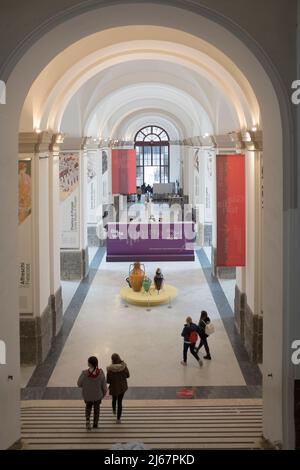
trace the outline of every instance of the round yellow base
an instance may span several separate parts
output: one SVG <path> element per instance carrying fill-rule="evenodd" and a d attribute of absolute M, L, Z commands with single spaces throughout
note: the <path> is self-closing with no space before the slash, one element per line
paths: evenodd
<path fill-rule="evenodd" d="M 135 292 L 129 287 L 123 287 L 120 292 L 122 299 L 131 304 L 143 306 L 152 306 L 164 304 L 169 302 L 176 297 L 177 297 L 178 293 L 177 289 L 174 286 L 165 284 L 161 291 L 157 292 L 154 287 L 151 287 L 149 293 L 146 293 L 143 289 L 139 292 Z"/>

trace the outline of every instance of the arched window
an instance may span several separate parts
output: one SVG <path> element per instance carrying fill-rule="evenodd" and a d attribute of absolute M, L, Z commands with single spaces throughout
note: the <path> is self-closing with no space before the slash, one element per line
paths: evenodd
<path fill-rule="evenodd" d="M 165 130 L 156 126 L 147 126 L 136 133 L 135 140 L 136 157 L 137 167 L 137 186 L 141 186 L 143 183 L 153 185 L 153 183 L 169 183 L 169 136 Z"/>

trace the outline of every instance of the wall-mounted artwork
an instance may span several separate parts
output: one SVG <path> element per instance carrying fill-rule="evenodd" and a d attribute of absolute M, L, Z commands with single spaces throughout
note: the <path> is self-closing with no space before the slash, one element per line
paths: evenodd
<path fill-rule="evenodd" d="M 229 155 L 218 155 L 217 158 L 217 262 L 217 266 L 224 267 L 230 267 L 245 266 L 245 156 L 241 154 L 233 154 Z"/>
<path fill-rule="evenodd" d="M 136 149 L 114 149 L 112 152 L 112 190 L 113 194 L 121 194 L 125 195 L 132 194 L 136 193 Z"/>
<path fill-rule="evenodd" d="M 33 186 L 32 183 L 33 178 L 32 171 L 32 162 L 31 158 L 18 161 L 18 183 L 19 195 L 18 218 L 19 223 L 18 230 L 18 250 L 19 272 L 19 312 L 21 313 L 32 314 L 33 308 L 32 275 L 32 227 L 33 196 L 32 191 Z"/>
<path fill-rule="evenodd" d="M 108 157 L 107 152 L 103 150 L 102 153 L 102 174 L 106 173 L 106 172 L 108 169 Z"/>
<path fill-rule="evenodd" d="M 79 184 L 80 168 L 79 154 L 73 153 L 63 153 L 60 155 L 59 172 L 59 177 L 60 197 L 61 205 L 60 209 L 61 235 L 61 248 L 68 249 L 80 249 L 80 188 Z"/>
<path fill-rule="evenodd" d="M 198 148 L 195 152 L 194 157 L 194 167 L 196 170 L 198 174 L 200 170 L 199 159 L 199 150 Z"/>
<path fill-rule="evenodd" d="M 23 223 L 31 213 L 32 209 L 32 190 L 31 167 L 31 160 L 21 160 L 18 164 L 18 180 L 19 190 L 19 203 L 18 214 L 19 224 Z"/>
<path fill-rule="evenodd" d="M 76 190 L 79 184 L 79 155 L 70 153 L 63 153 L 60 155 L 59 170 L 59 175 L 60 197 L 61 201 L 65 200 L 72 192 Z"/>

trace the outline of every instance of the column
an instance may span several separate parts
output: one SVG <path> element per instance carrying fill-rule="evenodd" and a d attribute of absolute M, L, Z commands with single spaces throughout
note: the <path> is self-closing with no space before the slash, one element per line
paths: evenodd
<path fill-rule="evenodd" d="M 101 245 L 101 241 L 96 233 L 98 233 L 97 228 L 100 218 L 102 218 L 102 153 L 96 138 L 87 144 L 87 176 L 86 174 L 87 182 L 87 228 L 88 246 L 92 246 L 96 247 Z"/>
<path fill-rule="evenodd" d="M 87 213 L 86 195 L 87 179 L 87 138 L 66 138 L 61 146 L 60 159 L 60 238 L 61 280 L 70 280 L 81 279 L 87 276 L 89 269 L 89 265 L 87 239 L 87 225 L 86 221 Z"/>
<path fill-rule="evenodd" d="M 245 146 L 246 192 L 246 264 L 245 268 L 237 268 L 236 286 L 235 293 L 235 322 L 249 356 L 250 360 L 256 363 L 262 363 L 263 339 L 262 285 L 262 268 L 263 264 L 262 237 L 263 199 L 262 174 L 262 136 L 259 131 L 255 135 L 251 135 L 251 140 L 247 137 L 242 134 L 241 139 Z"/>
<path fill-rule="evenodd" d="M 59 332 L 61 328 L 63 320 L 63 308 L 62 293 L 60 275 L 60 208 L 59 185 L 59 162 L 60 146 L 63 142 L 64 138 L 63 134 L 55 134 L 52 139 L 49 156 L 49 188 L 50 196 L 49 200 L 50 216 L 49 230 L 50 246 L 50 285 L 52 320 L 53 336 L 56 336 Z"/>
<path fill-rule="evenodd" d="M 17 285 L 17 224 L 17 211 L 13 209 L 17 207 L 18 187 L 17 167 L 18 149 L 17 137 L 18 133 L 17 126 L 13 126 L 10 119 L 8 106 L 0 106 L 0 127 L 6 137 L 1 143 L 0 197 L 1 197 L 0 212 L 1 227 L 0 234 L 0 263 L 1 267 L 0 274 L 1 309 L 0 320 L 0 338 L 6 354 L 5 363 L 0 365 L 0 384 L 1 389 L 0 412 L 1 421 L 0 440 L 0 449 L 4 450 L 20 439 L 20 362 L 19 339 L 19 314 L 18 299 L 11 287 Z"/>
<path fill-rule="evenodd" d="M 53 335 L 53 325 L 51 307 L 50 274 L 50 239 L 49 222 L 50 208 L 49 185 L 49 148 L 52 136 L 46 132 L 40 134 L 32 133 L 20 133 L 19 150 L 19 210 L 18 245 L 19 267 L 19 290 L 21 362 L 28 364 L 38 364 L 44 360 L 50 348 Z"/>
<path fill-rule="evenodd" d="M 262 277 L 263 253 L 261 249 L 262 210 L 261 189 L 261 152 L 257 150 L 251 150 L 247 149 L 245 153 L 246 159 L 246 258 L 245 281 L 244 318 L 244 344 L 251 360 L 257 363 L 262 363 L 262 358 L 263 318 L 262 313 Z"/>

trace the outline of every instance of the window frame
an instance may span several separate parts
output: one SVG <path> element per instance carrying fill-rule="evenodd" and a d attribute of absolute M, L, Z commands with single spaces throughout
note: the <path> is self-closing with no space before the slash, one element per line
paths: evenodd
<path fill-rule="evenodd" d="M 134 143 L 135 141 L 134 147 L 135 149 L 139 148 L 139 157 L 137 160 L 137 168 L 142 168 L 142 182 L 141 184 L 145 183 L 145 166 L 157 167 L 159 166 L 159 175 L 160 183 L 170 183 L 170 141 L 168 133 L 162 128 L 158 126 L 153 125 L 149 125 L 144 127 L 137 132 L 135 136 Z M 154 163 L 154 148 L 156 148 L 159 147 L 159 165 L 155 164 Z M 168 164 L 166 165 L 164 164 L 165 160 L 165 152 L 162 151 L 164 147 L 167 147 L 167 152 Z M 150 147 L 151 151 L 150 160 L 150 166 L 149 163 L 149 152 L 147 148 L 146 157 L 146 166 L 145 163 L 145 147 Z M 157 137 L 159 140 L 146 140 L 152 135 Z M 167 170 L 167 182 L 165 179 L 166 168 Z M 156 157 L 158 154 L 156 151 L 155 153 Z"/>

